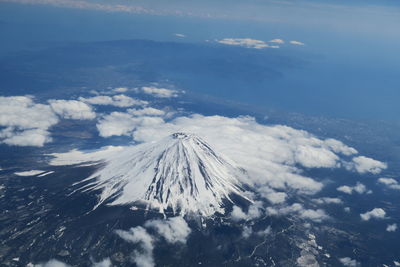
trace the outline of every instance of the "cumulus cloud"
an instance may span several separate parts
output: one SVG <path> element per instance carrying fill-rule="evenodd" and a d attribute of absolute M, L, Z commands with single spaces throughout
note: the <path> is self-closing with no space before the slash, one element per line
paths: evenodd
<path fill-rule="evenodd" d="M 352 259 L 349 257 L 343 257 L 345 258 L 340 258 L 339 261 L 344 265 L 342 266 L 355 267 L 360 265 L 356 260 Z"/>
<path fill-rule="evenodd" d="M 138 127 L 156 125 L 163 124 L 164 122 L 162 118 L 151 116 L 135 116 L 135 113 L 147 113 L 152 112 L 154 116 L 154 111 L 143 111 L 132 110 L 131 113 L 117 112 L 113 112 L 110 114 L 103 117 L 96 125 L 100 136 L 104 137 L 117 136 L 121 136 L 123 135 L 130 136 L 134 130 Z"/>
<path fill-rule="evenodd" d="M 270 234 L 271 234 L 272 230 L 270 226 L 269 226 L 265 229 L 257 232 L 255 233 L 259 236 L 266 236 Z"/>
<path fill-rule="evenodd" d="M 152 236 L 148 233 L 146 229 L 140 226 L 137 226 L 127 231 L 121 230 L 116 230 L 117 235 L 119 235 L 123 239 L 128 242 L 135 244 L 139 244 L 141 248 L 141 252 L 137 250 L 133 252 L 132 258 L 138 267 L 151 267 L 155 266 L 153 254 L 154 244 L 154 240 Z"/>
<path fill-rule="evenodd" d="M 321 197 L 323 198 L 314 199 L 312 200 L 316 203 L 319 204 L 343 204 L 343 201 L 341 199 L 337 198 L 325 197 Z"/>
<path fill-rule="evenodd" d="M 179 91 L 170 89 L 153 87 L 142 87 L 139 89 L 140 88 L 133 89 L 137 92 L 141 92 L 146 94 L 151 95 L 158 98 L 169 98 L 178 97 L 179 93 Z"/>
<path fill-rule="evenodd" d="M 306 220 L 310 220 L 318 223 L 323 221 L 329 219 L 329 217 L 325 212 L 324 210 L 320 209 L 315 210 L 311 209 L 307 209 L 303 207 L 304 206 L 298 203 L 295 203 L 291 205 L 278 208 L 268 207 L 267 210 L 267 214 L 272 215 L 288 215 L 290 214 L 295 215 L 301 218 Z"/>
<path fill-rule="evenodd" d="M 0 131 L 0 142 L 10 145 L 25 146 L 42 146 L 46 143 L 52 141 L 48 129 L 52 126 L 58 123 L 58 118 L 51 108 L 47 105 L 33 103 L 33 97 L 29 96 L 14 96 L 12 97 L 0 97 L 0 126 L 6 127 Z"/>
<path fill-rule="evenodd" d="M 267 43 L 264 41 L 248 38 L 225 38 L 221 40 L 217 40 L 217 42 L 223 44 L 227 45 L 240 46 L 248 48 L 258 49 L 267 48 L 279 48 L 279 46 L 272 46 Z"/>
<path fill-rule="evenodd" d="M 311 209 L 304 209 L 300 214 L 300 216 L 301 218 L 311 220 L 315 222 L 321 222 L 324 220 L 328 219 L 329 217 L 325 212 L 324 210 L 320 209 L 315 210 Z"/>
<path fill-rule="evenodd" d="M 128 91 L 128 88 L 124 87 L 116 87 L 118 88 L 114 88 L 113 91 L 117 93 L 123 93 Z"/>
<path fill-rule="evenodd" d="M 233 209 L 230 215 L 231 219 L 233 219 L 235 221 L 246 220 L 247 218 L 247 216 L 245 212 L 239 207 L 235 205 L 234 207 L 233 205 Z"/>
<path fill-rule="evenodd" d="M 295 45 L 300 45 L 301 46 L 306 45 L 302 42 L 293 40 L 289 42 L 290 44 Z"/>
<path fill-rule="evenodd" d="M 19 130 L 15 128 L 8 127 L 0 131 L 0 138 L 4 144 L 10 145 L 21 146 L 35 146 L 40 147 L 49 142 L 53 140 L 50 136 L 50 132 L 46 130 L 42 129 L 31 129 Z"/>
<path fill-rule="evenodd" d="M 350 162 L 349 168 L 351 168 L 355 169 L 358 173 L 362 174 L 367 173 L 378 174 L 383 170 L 387 168 L 387 164 L 364 156 L 358 156 L 353 158 L 351 164 Z"/>
<path fill-rule="evenodd" d="M 319 266 L 318 262 L 316 258 L 313 254 L 306 251 L 302 251 L 301 256 L 296 260 L 298 265 L 298 266 L 305 267 L 319 267 Z"/>
<path fill-rule="evenodd" d="M 65 263 L 55 259 L 52 259 L 48 261 L 43 263 L 35 264 L 29 263 L 28 262 L 27 267 L 70 267 L 72 266 Z M 111 267 L 112 265 L 112 264 L 109 258 L 107 258 L 99 262 L 94 262 L 92 265 L 92 267 Z"/>
<path fill-rule="evenodd" d="M 48 101 L 50 105 L 50 106 L 55 113 L 61 117 L 65 119 L 85 120 L 89 119 L 93 119 L 96 117 L 96 113 L 92 110 L 91 106 L 87 105 L 87 104 L 80 101 L 74 100 L 50 100 Z"/>
<path fill-rule="evenodd" d="M 386 229 L 386 231 L 391 232 L 395 232 L 397 229 L 397 224 L 395 223 L 393 224 L 389 224 Z"/>
<path fill-rule="evenodd" d="M 381 208 L 375 208 L 365 213 L 360 214 L 361 219 L 364 221 L 369 221 L 371 219 L 384 219 L 386 215 L 386 212 Z"/>
<path fill-rule="evenodd" d="M 188 237 L 191 231 L 191 230 L 185 220 L 181 217 L 174 217 L 166 220 L 155 220 L 147 221 L 144 225 L 148 228 L 152 228 L 156 230 L 158 234 L 165 238 L 167 242 L 172 244 L 177 243 L 181 243 L 185 244 Z"/>
<path fill-rule="evenodd" d="M 268 41 L 271 43 L 284 44 L 284 40 L 280 39 L 275 39 Z"/>
<path fill-rule="evenodd" d="M 111 267 L 112 265 L 111 260 L 108 258 L 103 259 L 102 261 L 98 262 L 94 262 L 92 266 L 93 267 Z"/>
<path fill-rule="evenodd" d="M 48 262 L 36 264 L 29 263 L 27 266 L 28 267 L 69 267 L 71 266 L 63 262 L 59 261 L 55 259 L 52 259 L 48 261 Z"/>
<path fill-rule="evenodd" d="M 148 102 L 146 101 L 135 99 L 131 97 L 121 94 L 119 95 L 110 96 L 100 95 L 96 96 L 87 98 L 81 97 L 79 99 L 80 101 L 93 105 L 109 105 L 111 106 L 122 107 L 143 106 L 148 104 Z M 113 90 L 116 92 L 121 92 L 119 91 L 124 90 L 127 88 L 117 88 Z"/>
<path fill-rule="evenodd" d="M 353 194 L 351 193 L 355 192 L 359 194 L 362 194 L 367 192 L 368 193 L 367 189 L 365 185 L 359 182 L 356 182 L 358 183 L 354 186 L 341 186 L 337 188 L 337 192 L 338 191 L 342 192 L 346 194 Z"/>
<path fill-rule="evenodd" d="M 392 178 L 380 178 L 379 177 L 378 182 L 386 186 L 391 189 L 400 190 L 400 183 L 396 180 Z"/>
<path fill-rule="evenodd" d="M 258 218 L 263 215 L 262 210 L 262 202 L 258 201 L 255 202 L 249 206 L 247 213 L 242 210 L 243 209 L 235 205 L 234 204 L 233 209 L 230 215 L 230 218 L 235 221 L 248 220 L 250 220 Z"/>
<path fill-rule="evenodd" d="M 128 109 L 128 113 L 135 116 L 163 116 L 166 114 L 165 111 L 158 109 L 157 109 L 150 107 L 146 107 L 148 108 L 138 109 Z"/>
<path fill-rule="evenodd" d="M 318 256 L 318 245 L 315 239 L 315 235 L 311 234 L 309 234 L 309 240 L 306 242 L 301 243 L 298 247 L 301 248 L 300 257 L 297 258 L 298 267 L 299 266 L 306 267 L 319 267 L 319 265 L 316 256 Z"/>
<path fill-rule="evenodd" d="M 277 204 L 285 202 L 288 196 L 285 192 L 278 192 L 270 188 L 270 187 L 265 186 L 263 187 L 259 187 L 258 190 L 262 197 L 266 198 L 267 200 L 273 204 Z"/>
<path fill-rule="evenodd" d="M 242 237 L 246 239 L 250 237 L 252 235 L 253 231 L 251 227 L 249 226 L 244 226 L 242 232 Z"/>
<path fill-rule="evenodd" d="M 117 235 L 126 241 L 131 243 L 140 245 L 141 249 L 133 252 L 133 260 L 138 267 L 151 267 L 155 266 L 153 253 L 154 245 L 156 241 L 156 237 L 152 235 L 142 226 L 137 226 L 127 231 L 123 230 L 116 230 Z M 165 220 L 153 220 L 147 221 L 144 225 L 146 228 L 155 230 L 157 233 L 165 239 L 167 243 L 174 244 L 178 243 L 185 244 L 189 235 L 191 230 L 185 220 L 181 217 L 175 217 Z"/>

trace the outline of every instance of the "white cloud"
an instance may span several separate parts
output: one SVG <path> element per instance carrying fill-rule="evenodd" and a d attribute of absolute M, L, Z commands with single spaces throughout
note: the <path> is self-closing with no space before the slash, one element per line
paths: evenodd
<path fill-rule="evenodd" d="M 271 43 L 284 44 L 284 40 L 280 39 L 275 39 L 268 41 Z"/>
<path fill-rule="evenodd" d="M 96 125 L 100 136 L 105 137 L 127 135 L 131 134 L 130 133 L 135 127 L 138 123 L 138 120 L 129 114 L 120 112 L 112 112 L 112 113 L 103 117 Z"/>
<path fill-rule="evenodd" d="M 354 168 L 358 173 L 362 174 L 367 173 L 378 174 L 383 170 L 387 168 L 387 164 L 364 156 L 359 156 L 357 157 L 353 157 L 351 165 L 350 163 L 350 168 Z"/>
<path fill-rule="evenodd" d="M 167 242 L 172 244 L 177 243 L 185 243 L 191 231 L 191 230 L 185 220 L 181 217 L 174 217 L 166 220 L 153 220 L 145 222 L 145 227 L 156 229 L 157 233 L 164 237 Z"/>
<path fill-rule="evenodd" d="M 111 267 L 112 265 L 111 260 L 108 258 L 103 259 L 102 261 L 98 262 L 94 262 L 92 266 L 93 267 Z"/>
<path fill-rule="evenodd" d="M 262 210 L 262 202 L 258 201 L 253 202 L 248 208 L 247 214 L 246 212 L 245 212 L 239 207 L 235 205 L 234 204 L 233 209 L 230 215 L 231 219 L 235 221 L 248 220 L 250 220 L 258 218 L 263 215 Z"/>
<path fill-rule="evenodd" d="M 247 216 L 245 212 L 239 207 L 235 205 L 234 207 L 233 205 L 233 209 L 230 215 L 231 219 L 233 219 L 235 221 L 246 220 L 247 218 Z"/>
<path fill-rule="evenodd" d="M 109 105 L 111 106 L 122 107 L 143 106 L 148 104 L 148 102 L 146 101 L 135 99 L 131 97 L 122 94 L 120 95 L 109 96 L 101 95 L 88 98 L 80 97 L 79 100 L 86 103 L 94 105 Z M 113 91 L 117 90 L 121 91 L 121 89 L 127 89 L 125 88 L 117 88 Z"/>
<path fill-rule="evenodd" d="M 28 262 L 27 267 L 70 267 L 72 266 L 62 262 L 55 259 L 52 259 L 48 261 L 43 263 L 35 264 L 29 263 Z M 107 258 L 99 262 L 94 262 L 92 265 L 92 267 L 111 267 L 112 265 L 112 264 L 109 258 Z"/>
<path fill-rule="evenodd" d="M 386 231 L 391 232 L 395 232 L 397 229 L 397 224 L 395 223 L 393 224 L 391 224 L 387 226 Z"/>
<path fill-rule="evenodd" d="M 256 232 L 257 235 L 262 236 L 266 236 L 270 234 L 271 234 L 272 231 L 270 226 L 269 225 L 266 229 Z"/>
<path fill-rule="evenodd" d="M 250 237 L 252 235 L 253 231 L 251 227 L 249 226 L 244 226 L 242 232 L 242 237 L 246 239 Z"/>
<path fill-rule="evenodd" d="M 146 229 L 141 226 L 137 226 L 127 231 L 123 230 L 116 230 L 116 234 L 126 241 L 135 244 L 140 244 L 142 250 L 133 252 L 132 258 L 138 267 L 151 267 L 155 266 L 153 251 L 156 238 L 149 233 Z M 181 217 L 174 217 L 166 220 L 150 220 L 145 223 L 145 227 L 153 229 L 169 243 L 172 244 L 179 243 L 184 244 L 186 241 L 191 231 L 185 220 Z"/>
<path fill-rule="evenodd" d="M 268 207 L 267 210 L 267 214 L 272 215 L 283 215 L 294 214 L 299 217 L 306 220 L 310 220 L 318 223 L 323 221 L 329 219 L 329 216 L 326 214 L 324 210 L 320 209 L 315 210 L 311 209 L 305 209 L 302 204 L 296 203 L 295 203 L 290 206 L 280 207 L 282 208 L 276 208 Z"/>
<path fill-rule="evenodd" d="M 117 93 L 123 93 L 128 91 L 128 88 L 124 87 L 116 87 L 118 88 L 114 88 L 113 91 Z"/>
<path fill-rule="evenodd" d="M 223 44 L 227 45 L 240 46 L 248 48 L 258 49 L 270 47 L 268 48 L 279 48 L 279 46 L 271 46 L 264 41 L 248 38 L 225 38 L 221 40 L 217 40 L 217 42 Z"/>
<path fill-rule="evenodd" d="M 302 250 L 301 256 L 296 260 L 298 265 L 298 266 L 303 267 L 319 267 L 319 266 L 318 262 L 314 254 L 307 252 L 303 252 Z"/>
<path fill-rule="evenodd" d="M 371 219 L 384 219 L 386 215 L 386 212 L 381 208 L 374 208 L 372 210 L 362 214 L 360 214 L 361 219 L 364 221 L 369 221 Z"/>
<path fill-rule="evenodd" d="M 356 182 L 358 183 L 354 186 L 341 186 L 336 189 L 339 191 L 348 194 L 352 194 L 354 192 L 361 194 L 368 192 L 367 193 L 370 191 L 367 192 L 367 189 L 365 185 L 359 182 Z"/>
<path fill-rule="evenodd" d="M 8 145 L 23 146 L 35 146 L 40 147 L 47 143 L 51 141 L 50 133 L 46 130 L 40 129 L 29 129 L 20 131 L 14 128 L 7 127 L 0 132 L 0 139 L 3 139 L 3 143 Z"/>
<path fill-rule="evenodd" d="M 293 45 L 300 45 L 301 46 L 306 45 L 302 42 L 293 40 L 293 41 L 288 42 Z"/>
<path fill-rule="evenodd" d="M 12 97 L 0 97 L 0 126 L 7 127 L 0 131 L 0 142 L 10 145 L 25 146 L 42 146 L 46 143 L 51 141 L 50 134 L 47 130 L 58 122 L 58 118 L 48 105 L 38 104 L 34 103 L 33 98 L 29 96 L 14 96 Z"/>
<path fill-rule="evenodd" d="M 150 87 L 143 87 L 140 89 L 136 89 L 137 92 L 142 92 L 146 94 L 151 95 L 158 98 L 168 98 L 177 97 L 179 92 L 176 90 L 168 89 L 164 88 Z"/>
<path fill-rule="evenodd" d="M 354 267 L 359 266 L 359 264 L 356 260 L 352 259 L 349 257 L 343 257 L 345 258 L 340 258 L 339 261 L 344 265 L 342 266 Z"/>
<path fill-rule="evenodd" d="M 308 219 L 313 221 L 316 222 L 321 222 L 324 220 L 328 219 L 329 217 L 325 212 L 324 210 L 320 209 L 315 210 L 309 209 L 305 209 L 300 213 L 300 217 L 304 219 Z"/>
<path fill-rule="evenodd" d="M 138 267 L 151 267 L 155 266 L 153 254 L 154 244 L 154 240 L 152 236 L 141 226 L 137 226 L 127 231 L 121 230 L 116 230 L 116 233 L 123 239 L 128 242 L 136 244 L 140 244 L 141 248 L 141 251 L 134 251 L 132 258 Z"/>
<path fill-rule="evenodd" d="M 31 170 L 29 171 L 17 172 L 13 173 L 18 176 L 33 176 L 41 174 L 42 174 L 46 171 L 38 170 Z"/>
<path fill-rule="evenodd" d="M 264 187 L 260 187 L 258 188 L 258 192 L 269 201 L 273 204 L 277 204 L 285 202 L 288 196 L 286 193 L 282 192 L 277 192 L 269 187 L 265 186 Z"/>
<path fill-rule="evenodd" d="M 165 111 L 149 107 L 141 109 L 128 109 L 128 113 L 133 115 L 136 116 L 163 116 L 166 114 Z"/>
<path fill-rule="evenodd" d="M 379 183 L 383 184 L 389 188 L 397 190 L 400 190 L 400 183 L 396 180 L 392 178 L 379 178 L 378 181 Z"/>
<path fill-rule="evenodd" d="M 297 149 L 297 153 L 295 155 L 295 160 L 299 163 L 305 167 L 312 168 L 319 168 L 324 167 L 328 168 L 336 167 L 336 164 L 338 164 L 339 157 L 332 152 L 326 149 L 320 149 L 319 147 L 315 147 L 307 145 L 298 145 Z"/>
<path fill-rule="evenodd" d="M 173 34 L 177 37 L 181 38 L 185 38 L 186 36 L 186 35 L 178 33 Z"/>
<path fill-rule="evenodd" d="M 137 117 L 129 113 L 117 112 L 112 112 L 112 113 L 103 117 L 96 125 L 100 136 L 104 137 L 117 136 L 121 136 L 123 135 L 130 136 L 134 130 L 138 127 L 156 125 L 162 124 L 165 122 L 162 118 L 146 116 Z M 140 112 L 132 110 L 131 113 Z M 151 112 L 148 110 L 142 113 Z"/>
<path fill-rule="evenodd" d="M 50 165 L 57 166 L 80 164 L 90 165 L 90 163 L 97 162 L 102 159 L 106 159 L 108 155 L 116 153 L 123 151 L 124 147 L 120 146 L 108 146 L 99 150 L 89 153 L 82 152 L 75 149 L 63 154 L 61 158 L 60 154 L 49 154 L 55 157 L 50 161 Z"/>
<path fill-rule="evenodd" d="M 92 110 L 91 106 L 87 105 L 87 104 L 80 101 L 74 100 L 50 100 L 48 101 L 50 105 L 50 106 L 55 113 L 61 117 L 67 119 L 84 120 L 93 119 L 96 117 L 96 113 Z"/>
<path fill-rule="evenodd" d="M 55 259 L 52 259 L 48 261 L 48 262 L 36 264 L 29 263 L 27 266 L 28 267 L 69 267 L 71 266 L 67 264 L 62 262 Z"/>
<path fill-rule="evenodd" d="M 312 200 L 318 204 L 343 204 L 343 201 L 341 199 L 337 198 L 325 197 L 321 197 L 323 198 L 314 199 Z"/>

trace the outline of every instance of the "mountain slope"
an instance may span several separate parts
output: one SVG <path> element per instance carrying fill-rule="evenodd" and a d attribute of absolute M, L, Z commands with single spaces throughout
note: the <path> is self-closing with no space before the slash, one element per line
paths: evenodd
<path fill-rule="evenodd" d="M 213 151 L 208 144 L 195 135 L 183 133 L 176 133 L 157 142 L 130 147 L 115 152 L 104 158 L 105 165 L 84 181 L 92 180 L 89 183 L 79 188 L 84 191 L 102 189 L 98 205 L 106 201 L 110 205 L 136 204 L 143 203 L 149 208 L 155 208 L 163 213 L 170 207 L 174 213 L 184 214 L 191 213 L 209 216 L 217 212 L 224 213 L 223 200 L 231 201 L 230 194 L 236 194 L 245 198 L 239 182 L 239 177 L 245 175 L 244 171 L 236 167 L 234 163 Z"/>

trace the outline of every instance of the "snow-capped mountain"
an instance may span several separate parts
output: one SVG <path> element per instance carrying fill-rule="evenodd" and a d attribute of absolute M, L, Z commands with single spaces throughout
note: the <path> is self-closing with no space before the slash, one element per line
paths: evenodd
<path fill-rule="evenodd" d="M 83 181 L 91 180 L 89 184 L 81 186 L 79 190 L 96 190 L 101 189 L 98 205 L 105 202 L 110 205 L 131 205 L 144 204 L 149 208 L 157 209 L 163 213 L 170 207 L 174 213 L 181 214 L 194 213 L 206 216 L 212 215 L 216 212 L 224 213 L 224 199 L 232 202 L 230 194 L 234 194 L 245 197 L 239 181 L 239 177 L 247 174 L 230 160 L 218 154 L 205 142 L 194 134 L 176 133 L 157 142 L 144 144 L 121 149 L 110 153 L 103 153 L 100 158 L 89 157 L 91 161 L 103 159 L 106 163 L 92 175 Z"/>

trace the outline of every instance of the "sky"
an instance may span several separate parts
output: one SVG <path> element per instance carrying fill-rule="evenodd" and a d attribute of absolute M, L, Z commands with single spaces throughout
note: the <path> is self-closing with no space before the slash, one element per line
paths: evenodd
<path fill-rule="evenodd" d="M 243 99 L 251 104 L 314 115 L 363 119 L 398 121 L 397 115 L 400 111 L 397 102 L 400 96 L 398 79 L 400 68 L 400 56 L 397 50 L 400 44 L 400 37 L 398 30 L 400 23 L 400 16 L 399 2 L 395 0 L 379 1 L 238 1 L 185 1 L 184 5 L 179 1 L 84 1 L 62 0 L 37 1 L 29 0 L 0 0 L 0 29 L 4 37 L 0 49 L 0 55 L 6 56 L 21 49 L 34 49 L 49 45 L 81 42 L 138 39 L 204 44 L 227 38 L 247 38 L 264 41 L 281 39 L 288 43 L 293 40 L 305 44 L 300 46 L 286 46 L 282 53 L 304 59 L 308 64 L 284 73 L 284 79 L 273 80 L 262 88 L 257 88 L 250 82 L 241 94 L 215 93 L 216 96 L 236 101 Z M 200 89 L 200 93 L 214 94 L 210 90 Z M 198 88 L 183 88 L 198 91 Z M 235 99 L 232 95 L 238 95 Z"/>

